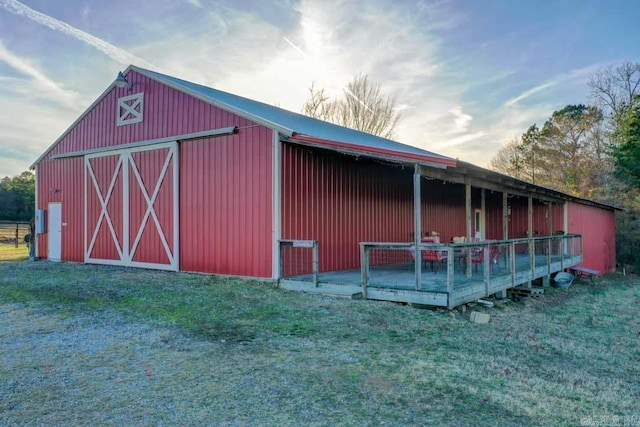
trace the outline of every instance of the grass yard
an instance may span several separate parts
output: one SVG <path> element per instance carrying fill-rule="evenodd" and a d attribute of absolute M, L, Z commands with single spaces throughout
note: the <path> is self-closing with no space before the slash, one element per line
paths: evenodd
<path fill-rule="evenodd" d="M 21 261 L 29 259 L 29 251 L 28 246 L 24 243 L 20 243 L 17 249 L 14 244 L 8 244 L 0 243 L 0 262 L 7 261 Z"/>
<path fill-rule="evenodd" d="M 624 425 L 640 425 L 640 354 L 639 279 L 615 275 L 597 280 L 594 286 L 583 280 L 566 291 L 550 290 L 541 298 L 494 308 L 472 307 L 491 314 L 491 322 L 482 326 L 468 322 L 469 312 L 419 309 L 385 302 L 340 300 L 283 291 L 268 285 L 207 276 L 84 265 L 23 262 L 0 265 L 0 424 L 15 425 L 392 425 Z"/>

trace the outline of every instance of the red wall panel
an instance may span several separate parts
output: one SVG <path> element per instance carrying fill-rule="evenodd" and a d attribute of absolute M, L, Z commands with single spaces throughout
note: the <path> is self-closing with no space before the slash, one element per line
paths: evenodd
<path fill-rule="evenodd" d="M 568 208 L 568 223 L 569 233 L 578 233 L 583 235 L 583 248 L 584 260 L 581 265 L 605 273 L 615 271 L 615 214 L 612 210 L 608 210 L 590 206 L 573 203 L 569 203 Z"/>
<path fill-rule="evenodd" d="M 319 240 L 320 271 L 328 271 L 359 267 L 359 243 L 365 241 L 411 241 L 413 231 L 413 208 L 412 169 L 384 165 L 376 162 L 290 144 L 283 144 L 282 163 L 282 238 Z"/>
<path fill-rule="evenodd" d="M 36 171 L 38 183 L 37 191 L 38 209 L 47 209 L 49 202 L 60 202 L 62 206 L 62 261 L 84 262 L 84 213 L 83 158 L 69 158 L 58 160 L 54 162 L 44 162 L 38 165 Z M 47 258 L 47 234 L 39 234 L 38 239 L 38 257 Z"/>
<path fill-rule="evenodd" d="M 184 142 L 180 147 L 180 226 L 181 270 L 259 277 L 272 277 L 272 135 L 270 130 L 263 127 L 251 127 L 234 135 Z"/>
<path fill-rule="evenodd" d="M 486 190 L 485 195 L 485 225 L 486 229 L 485 234 L 487 239 L 492 240 L 499 240 L 503 239 L 503 210 L 502 193 Z"/>
<path fill-rule="evenodd" d="M 421 184 L 422 194 L 421 212 L 422 218 L 421 224 L 423 235 L 433 231 L 439 233 L 441 243 L 450 242 L 454 236 L 466 236 L 466 228 L 465 189 L 464 185 L 445 183 L 438 180 L 429 180 L 423 179 Z M 478 192 L 476 201 L 472 191 L 472 206 L 480 207 L 480 197 Z M 411 234 L 407 240 L 413 239 L 413 231 Z M 408 190 L 412 192 L 412 182 Z"/>
<path fill-rule="evenodd" d="M 513 196 L 509 198 L 508 204 L 512 213 L 509 217 L 509 238 L 522 238 L 527 237 L 528 225 L 528 199 L 524 197 Z M 549 236 L 548 204 L 534 198 L 533 201 L 533 226 L 534 236 Z M 556 231 L 563 230 L 564 225 L 563 220 L 563 206 L 555 203 L 552 210 L 552 233 Z"/>
<path fill-rule="evenodd" d="M 290 144 L 283 144 L 282 213 L 282 239 L 319 240 L 321 272 L 360 267 L 359 243 L 366 241 L 389 242 L 413 242 L 414 220 L 413 191 L 413 168 L 386 164 L 378 162 Z M 433 180 L 422 179 L 422 232 L 438 231 L 442 242 L 449 242 L 452 237 L 466 234 L 464 186 Z M 479 189 L 476 203 L 479 208 Z"/>

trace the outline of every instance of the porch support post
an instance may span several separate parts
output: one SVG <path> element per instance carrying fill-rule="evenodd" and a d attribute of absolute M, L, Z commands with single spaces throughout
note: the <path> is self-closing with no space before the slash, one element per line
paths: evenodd
<path fill-rule="evenodd" d="M 502 204 L 503 212 L 503 239 L 506 240 L 510 237 L 508 231 L 509 227 L 508 220 L 509 222 L 508 207 L 508 194 L 507 192 L 503 192 Z"/>
<path fill-rule="evenodd" d="M 548 235 L 546 253 L 547 251 L 547 267 L 548 275 L 543 278 L 543 287 L 547 287 L 550 286 L 551 270 L 551 263 L 553 232 L 553 203 L 549 202 L 548 205 Z"/>
<path fill-rule="evenodd" d="M 568 214 L 568 203 L 566 200 L 563 205 L 563 230 L 566 236 L 569 232 L 568 227 L 569 223 Z M 568 240 L 565 238 L 563 238 L 562 241 L 560 253 L 562 270 L 564 270 L 564 255 L 568 250 Z"/>
<path fill-rule="evenodd" d="M 467 241 L 471 243 L 472 233 L 472 223 L 471 200 L 471 185 L 468 177 L 465 177 L 465 205 L 466 217 Z M 467 259 L 466 268 L 466 276 L 471 277 L 472 273 L 471 250 L 469 245 L 467 248 L 466 261 Z"/>
<path fill-rule="evenodd" d="M 528 228 L 527 235 L 529 238 L 533 237 L 533 200 L 532 196 L 528 196 Z"/>
<path fill-rule="evenodd" d="M 528 196 L 528 232 L 529 243 L 528 245 L 529 249 L 529 253 L 531 276 L 531 280 L 535 280 L 535 244 L 533 240 L 533 200 L 532 196 Z M 529 281 L 526 287 L 531 288 L 532 281 Z"/>
<path fill-rule="evenodd" d="M 483 187 L 481 190 L 481 217 L 480 219 L 481 223 L 479 228 L 481 232 L 481 239 L 484 240 L 486 239 L 486 223 L 485 219 L 486 217 L 485 213 L 486 203 L 485 204 L 486 196 L 485 190 Z"/>
<path fill-rule="evenodd" d="M 421 182 L 420 165 L 416 163 L 413 177 L 414 197 L 414 240 L 415 278 L 415 287 L 418 291 L 421 287 L 422 258 L 420 249 L 421 237 L 422 233 L 421 228 Z"/>

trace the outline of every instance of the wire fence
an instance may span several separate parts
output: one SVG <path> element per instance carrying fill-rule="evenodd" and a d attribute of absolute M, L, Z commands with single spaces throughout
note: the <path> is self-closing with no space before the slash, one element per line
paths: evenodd
<path fill-rule="evenodd" d="M 31 236 L 30 231 L 30 222 L 20 222 L 0 221 L 0 244 L 9 244 L 13 245 L 17 248 L 20 245 L 28 245 Z"/>

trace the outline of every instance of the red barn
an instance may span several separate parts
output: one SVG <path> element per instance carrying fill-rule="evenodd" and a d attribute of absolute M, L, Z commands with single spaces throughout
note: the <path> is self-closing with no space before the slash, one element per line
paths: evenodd
<path fill-rule="evenodd" d="M 131 65 L 36 161 L 36 208 L 46 212 L 47 226 L 37 237 L 37 256 L 55 261 L 70 261 L 274 279 L 290 278 L 289 283 L 312 282 L 349 282 L 346 273 L 356 271 L 366 293 L 369 267 L 411 264 L 412 291 L 448 293 L 449 297 L 431 296 L 434 304 L 450 306 L 479 293 L 453 301 L 450 294 L 456 283 L 455 256 L 468 280 L 482 264 L 486 293 L 505 289 L 580 263 L 604 273 L 615 269 L 615 225 L 613 208 L 524 182 L 434 153 L 290 112 L 282 109 Z M 415 262 L 416 257 L 425 259 L 429 243 L 438 245 L 439 252 L 449 253 L 444 291 L 420 284 L 432 279 L 422 262 Z M 500 253 L 491 260 L 497 267 L 499 258 L 509 276 L 497 289 L 486 285 L 498 277 L 489 261 L 473 259 L 471 242 L 487 254 Z M 393 297 L 377 296 L 383 299 L 405 300 L 399 284 Z M 362 258 L 372 247 L 383 261 Z M 438 235 L 436 241 L 422 241 L 425 230 Z M 394 243 L 397 247 L 368 246 L 364 243 Z M 527 258 L 530 262 L 520 270 L 516 261 Z M 445 244 L 463 235 L 466 243 Z"/>

